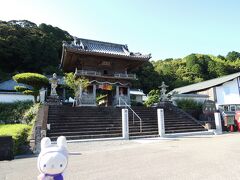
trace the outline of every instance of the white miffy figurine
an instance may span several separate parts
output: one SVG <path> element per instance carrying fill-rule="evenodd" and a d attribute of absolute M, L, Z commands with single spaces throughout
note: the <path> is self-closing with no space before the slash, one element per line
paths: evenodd
<path fill-rule="evenodd" d="M 66 168 L 68 163 L 68 155 L 66 139 L 64 136 L 60 136 L 57 140 L 57 146 L 51 145 L 51 141 L 48 137 L 44 137 L 41 141 L 41 151 L 38 157 L 38 168 L 41 173 L 38 177 L 38 180 L 63 180 L 63 174 L 62 174 Z"/>

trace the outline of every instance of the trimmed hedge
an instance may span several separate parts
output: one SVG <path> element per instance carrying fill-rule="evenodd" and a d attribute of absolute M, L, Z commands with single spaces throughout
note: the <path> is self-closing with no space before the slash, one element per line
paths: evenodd
<path fill-rule="evenodd" d="M 33 102 L 31 101 L 17 101 L 13 103 L 0 103 L 0 121 L 4 121 L 2 122 L 6 124 L 18 123 L 22 122 L 24 114 L 25 111 L 29 109 L 29 108 L 33 106 Z"/>
<path fill-rule="evenodd" d="M 15 86 L 14 89 L 19 92 L 23 92 L 27 90 L 28 90 L 28 88 L 24 86 Z"/>
<path fill-rule="evenodd" d="M 31 130 L 31 126 L 23 124 L 12 124 L 10 125 L 0 125 L 0 136 L 4 136 L 9 135 L 7 136 L 12 136 L 14 144 L 13 147 L 14 151 L 14 155 L 17 155 L 26 153 L 29 149 L 29 143 L 28 138 Z"/>
<path fill-rule="evenodd" d="M 36 73 L 20 73 L 22 74 L 18 74 L 14 76 L 13 77 L 13 78 L 16 82 L 26 84 L 32 86 L 34 88 L 39 89 L 43 86 L 48 86 L 49 82 L 48 78 L 43 75 Z"/>

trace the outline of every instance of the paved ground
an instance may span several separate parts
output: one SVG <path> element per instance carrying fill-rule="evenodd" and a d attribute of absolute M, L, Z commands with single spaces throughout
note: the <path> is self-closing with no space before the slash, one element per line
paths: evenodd
<path fill-rule="evenodd" d="M 164 179 L 177 180 L 235 180 L 240 179 L 240 133 L 236 133 L 217 136 L 199 136 L 180 138 L 147 140 L 115 141 L 94 142 L 68 143 L 70 151 L 78 151 L 83 154 L 70 157 L 65 179 L 74 180 L 133 180 L 137 179 L 152 180 L 166 180 Z M 0 180 L 34 180 L 39 175 L 36 165 L 37 157 L 32 157 L 0 162 Z"/>

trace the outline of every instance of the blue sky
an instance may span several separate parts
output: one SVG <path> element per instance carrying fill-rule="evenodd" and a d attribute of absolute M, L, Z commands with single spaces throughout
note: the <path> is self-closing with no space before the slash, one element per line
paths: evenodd
<path fill-rule="evenodd" d="M 1 7 L 0 14 L 0 19 L 6 21 L 14 19 L 26 19 L 34 22 L 38 24 L 43 23 L 51 24 L 67 31 L 72 35 L 79 37 L 118 43 L 128 44 L 130 50 L 136 52 L 140 52 L 144 54 L 151 53 L 154 60 L 169 58 L 181 58 L 191 53 L 200 53 L 218 55 L 218 54 L 225 55 L 230 51 L 240 51 L 240 1 L 236 0 L 84 0 L 41 0 L 37 1 L 29 0 L 0 0 Z"/>

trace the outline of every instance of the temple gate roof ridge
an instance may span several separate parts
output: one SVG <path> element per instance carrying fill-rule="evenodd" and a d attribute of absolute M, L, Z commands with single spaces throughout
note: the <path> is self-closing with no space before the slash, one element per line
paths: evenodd
<path fill-rule="evenodd" d="M 81 52 L 96 53 L 100 54 L 113 55 L 129 57 L 130 58 L 145 59 L 149 60 L 151 58 L 151 54 L 143 55 L 142 54 L 138 52 L 136 53 L 129 51 L 128 46 L 125 44 L 120 44 L 107 42 L 94 40 L 87 39 L 74 37 L 74 41 L 70 43 L 64 42 L 63 43 L 63 47 L 67 48 Z"/>

